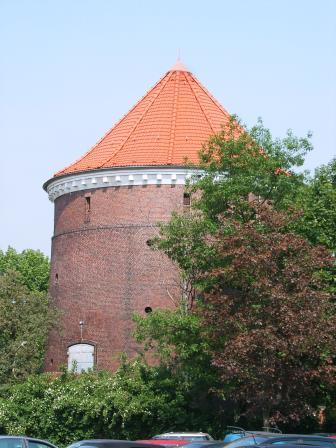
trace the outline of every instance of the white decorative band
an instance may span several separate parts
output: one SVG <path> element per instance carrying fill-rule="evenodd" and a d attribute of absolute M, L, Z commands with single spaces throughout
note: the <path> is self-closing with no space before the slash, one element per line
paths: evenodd
<path fill-rule="evenodd" d="M 75 174 L 64 177 L 51 180 L 47 187 L 49 198 L 52 201 L 65 194 L 77 191 L 100 188 L 113 187 L 133 186 L 156 185 L 184 185 L 187 179 L 191 179 L 194 176 L 201 176 L 201 170 L 181 168 L 164 168 L 139 168 L 115 169 Z"/>

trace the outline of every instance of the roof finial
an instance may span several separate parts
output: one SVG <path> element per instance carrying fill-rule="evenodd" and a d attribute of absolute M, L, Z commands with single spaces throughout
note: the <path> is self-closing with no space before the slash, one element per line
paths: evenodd
<path fill-rule="evenodd" d="M 168 71 L 188 71 L 188 70 L 182 63 L 180 57 L 180 48 L 178 48 L 177 60 L 173 67 Z"/>

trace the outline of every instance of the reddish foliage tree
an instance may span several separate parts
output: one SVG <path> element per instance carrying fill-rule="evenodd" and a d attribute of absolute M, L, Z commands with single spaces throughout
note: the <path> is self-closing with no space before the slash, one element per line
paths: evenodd
<path fill-rule="evenodd" d="M 209 237 L 208 244 L 216 248 L 220 261 L 220 266 L 204 275 L 212 277 L 215 285 L 205 295 L 206 307 L 202 311 L 209 338 L 212 342 L 212 362 L 219 370 L 224 386 L 224 394 L 238 405 L 244 402 L 244 412 L 262 415 L 266 427 L 271 421 L 299 421 L 301 417 L 313 414 L 330 387 L 335 386 L 336 323 L 335 306 L 326 290 L 321 270 L 332 263 L 329 252 L 323 246 L 313 246 L 301 236 L 285 231 L 289 219 L 285 214 L 265 207 L 257 211 L 249 222 L 243 223 L 227 216 L 223 218 L 217 235 Z"/>

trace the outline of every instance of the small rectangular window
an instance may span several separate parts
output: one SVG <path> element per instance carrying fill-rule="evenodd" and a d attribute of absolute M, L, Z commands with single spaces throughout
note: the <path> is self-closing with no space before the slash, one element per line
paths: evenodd
<path fill-rule="evenodd" d="M 191 204 L 191 198 L 190 193 L 184 193 L 183 198 L 183 205 L 186 206 L 190 206 Z"/>
<path fill-rule="evenodd" d="M 89 197 L 87 197 L 85 198 L 86 202 L 86 212 L 90 212 L 91 204 L 91 198 Z"/>
<path fill-rule="evenodd" d="M 91 198 L 90 196 L 86 196 L 85 199 L 85 216 L 84 220 L 85 222 L 89 222 L 90 221 L 91 203 Z"/>

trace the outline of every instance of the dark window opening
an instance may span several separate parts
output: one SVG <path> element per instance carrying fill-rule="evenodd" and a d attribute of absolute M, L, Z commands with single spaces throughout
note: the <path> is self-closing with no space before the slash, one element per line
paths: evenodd
<path fill-rule="evenodd" d="M 85 199 L 85 217 L 84 221 L 87 222 L 91 221 L 90 220 L 91 204 L 91 198 L 90 196 L 86 196 Z"/>
<path fill-rule="evenodd" d="M 53 361 L 54 362 L 52 357 L 50 360 L 51 365 L 53 365 Z"/>
<path fill-rule="evenodd" d="M 86 212 L 90 212 L 91 208 L 91 198 L 89 197 L 85 197 L 86 203 Z"/>
<path fill-rule="evenodd" d="M 191 197 L 190 193 L 184 193 L 183 196 L 183 205 L 186 206 L 190 206 L 191 204 Z"/>
<path fill-rule="evenodd" d="M 154 243 L 153 239 L 148 239 L 146 242 L 147 246 L 151 247 L 152 245 L 153 247 Z"/>
<path fill-rule="evenodd" d="M 55 283 L 58 284 L 58 281 L 59 277 L 57 272 L 55 275 Z"/>
<path fill-rule="evenodd" d="M 152 308 L 148 306 L 144 308 L 146 309 L 144 310 L 146 314 L 148 314 L 152 312 Z"/>

